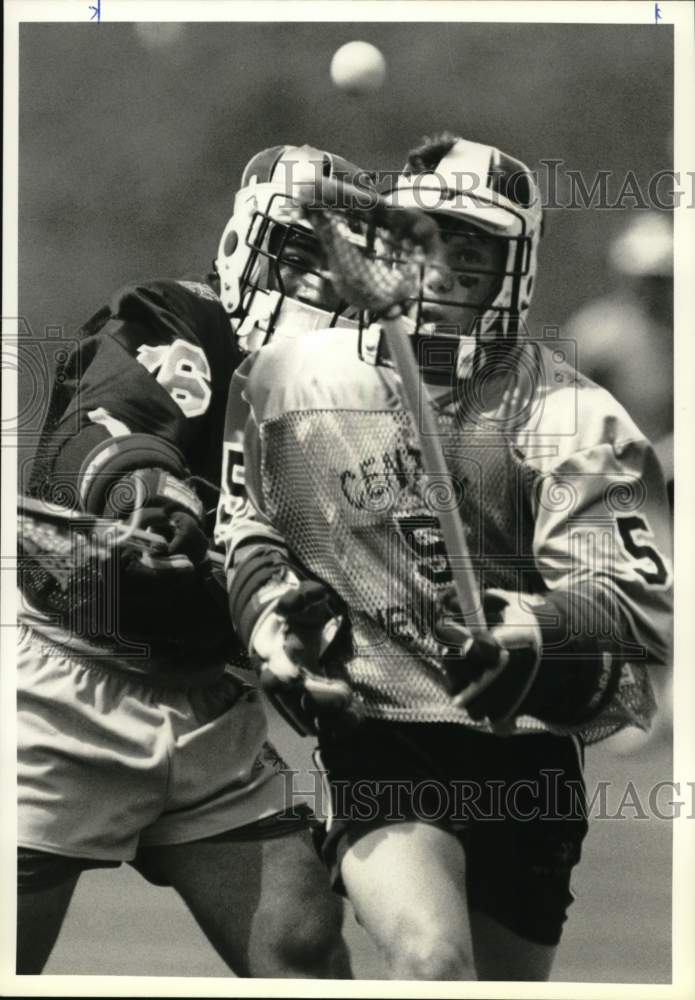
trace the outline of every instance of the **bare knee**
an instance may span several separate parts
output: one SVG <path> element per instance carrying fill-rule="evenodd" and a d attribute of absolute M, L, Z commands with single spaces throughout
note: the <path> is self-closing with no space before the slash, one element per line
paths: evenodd
<path fill-rule="evenodd" d="M 302 906 L 289 904 L 265 908 L 256 915 L 256 923 L 263 927 L 264 946 L 272 952 L 274 965 L 287 977 L 332 978 L 350 978 L 350 968 L 347 950 L 342 937 L 343 909 L 341 899 L 327 893 L 319 899 L 308 901 Z"/>
<path fill-rule="evenodd" d="M 449 980 L 462 981 L 476 979 L 472 956 L 462 943 L 446 939 L 446 935 L 438 936 L 429 934 L 419 935 L 412 933 L 399 935 L 399 940 L 388 949 L 386 958 L 391 978 L 396 978 L 424 981 L 445 981 Z"/>
<path fill-rule="evenodd" d="M 331 891 L 327 876 L 306 833 L 264 844 L 264 884 L 259 908 L 254 919 L 254 944 L 262 944 L 256 955 L 265 954 L 265 966 L 269 960 L 277 971 L 274 975 L 299 978 L 350 978 L 350 964 L 347 949 L 342 938 L 343 901 Z"/>

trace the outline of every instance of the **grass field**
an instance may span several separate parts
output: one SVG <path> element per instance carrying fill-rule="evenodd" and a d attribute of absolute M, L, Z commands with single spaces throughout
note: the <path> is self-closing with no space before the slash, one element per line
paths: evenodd
<path fill-rule="evenodd" d="M 672 829 L 669 820 L 635 818 L 635 810 L 626 806 L 623 819 L 593 819 L 573 885 L 577 900 L 572 906 L 553 976 L 556 981 L 583 982 L 668 983 L 671 978 L 671 859 Z M 125 865 L 119 870 L 89 872 L 82 877 L 59 939 L 45 972 L 53 974 L 223 976 L 230 974 L 208 944 L 173 890 L 151 887 Z M 598 781 L 610 781 L 609 811 L 614 813 L 629 782 L 633 783 L 642 802 L 646 803 L 648 790 L 659 780 L 671 780 L 671 745 L 663 740 L 628 756 L 620 756 L 601 746 L 587 752 L 587 783 L 590 794 Z M 383 978 L 382 967 L 372 945 L 348 913 L 346 934 L 352 953 L 356 978 Z M 299 755 L 309 767 L 306 747 L 274 733 L 276 740 L 295 762 Z"/>

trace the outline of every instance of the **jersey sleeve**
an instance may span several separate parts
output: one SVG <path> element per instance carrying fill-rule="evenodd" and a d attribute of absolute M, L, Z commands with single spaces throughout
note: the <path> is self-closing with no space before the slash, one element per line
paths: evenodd
<path fill-rule="evenodd" d="M 599 594 L 603 608 L 590 628 L 614 630 L 631 654 L 662 662 L 668 658 L 672 597 L 670 517 L 663 474 L 653 448 L 622 408 L 609 393 L 590 382 L 581 381 L 552 394 L 546 399 L 541 430 L 550 426 L 557 432 L 552 439 L 536 435 L 537 446 L 526 444 L 526 460 L 536 468 L 533 545 L 535 561 L 549 590 L 571 589 Z"/>
<path fill-rule="evenodd" d="M 224 546 L 229 604 L 232 621 L 242 641 L 248 646 L 257 623 L 274 606 L 283 591 L 308 574 L 294 552 L 289 549 L 285 537 L 265 513 L 265 491 L 269 479 L 264 468 L 263 428 L 287 408 L 299 404 L 292 394 L 299 390 L 298 379 L 293 378 L 292 364 L 301 364 L 299 352 L 278 341 L 268 345 L 246 360 L 233 376 L 227 401 L 220 496 L 215 534 L 216 544 Z"/>
<path fill-rule="evenodd" d="M 545 398 L 540 426 L 521 443 L 526 462 L 534 471 L 533 522 L 533 558 L 547 591 L 545 604 L 537 610 L 544 637 L 544 654 L 559 659 L 606 656 L 622 667 L 617 689 L 593 724 L 595 739 L 628 723 L 646 728 L 655 709 L 648 670 L 669 662 L 672 625 L 672 586 L 670 516 L 662 471 L 653 449 L 624 410 L 610 394 L 588 380 L 567 381 Z"/>
<path fill-rule="evenodd" d="M 262 492 L 260 480 L 261 451 L 257 418 L 246 396 L 248 377 L 255 358 L 250 356 L 235 372 L 232 378 L 227 400 L 220 481 L 220 492 L 215 529 L 215 543 L 225 549 L 225 566 L 230 567 L 239 548 L 268 543 L 284 548 L 282 537 L 262 511 Z"/>
<path fill-rule="evenodd" d="M 207 454 L 215 423 L 219 440 L 227 387 L 238 356 L 225 311 L 212 288 L 203 282 L 158 281 L 125 287 L 81 329 L 77 345 L 66 365 L 63 381 L 55 385 L 32 479 L 32 491 L 39 490 L 48 478 L 72 485 L 90 451 L 110 437 L 141 433 L 154 435 L 177 447 L 191 467 L 199 461 L 200 453 Z"/>
<path fill-rule="evenodd" d="M 663 662 L 668 659 L 671 611 L 671 577 L 668 510 L 664 483 L 651 446 L 645 441 L 633 441 L 617 450 L 607 443 L 575 455 L 545 477 L 540 485 L 534 535 L 535 559 L 549 590 L 571 590 L 585 594 L 593 609 L 592 629 L 611 631 L 628 657 Z M 561 509 L 564 503 L 572 503 L 571 514 Z"/>

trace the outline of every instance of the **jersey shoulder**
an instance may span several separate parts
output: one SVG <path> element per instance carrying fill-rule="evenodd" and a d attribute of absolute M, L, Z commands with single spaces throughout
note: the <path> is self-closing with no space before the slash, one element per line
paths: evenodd
<path fill-rule="evenodd" d="M 100 311 L 83 329 L 83 334 L 91 334 L 92 350 L 118 365 L 119 348 L 142 364 L 166 390 L 182 382 L 181 392 L 169 391 L 176 403 L 189 398 L 187 394 L 196 381 L 207 399 L 209 386 L 214 396 L 224 397 L 232 375 L 242 356 L 227 313 L 218 297 L 212 280 L 187 277 L 181 280 L 169 279 L 148 280 L 123 286 L 113 295 L 107 308 Z M 201 414 L 207 410 L 207 406 L 183 411 L 186 416 Z"/>
<path fill-rule="evenodd" d="M 225 400 L 231 376 L 242 358 L 229 319 L 210 282 L 186 277 L 182 281 L 167 278 L 126 284 L 115 292 L 108 303 L 81 328 L 79 347 L 67 366 L 71 378 L 56 390 L 61 394 L 56 405 L 57 420 L 80 426 L 102 420 L 116 420 L 109 426 L 150 433 L 183 434 L 183 419 L 204 418 L 194 426 L 207 433 L 211 423 L 222 428 Z"/>
<path fill-rule="evenodd" d="M 627 411 L 610 392 L 583 374 L 545 345 L 533 344 L 533 361 L 522 364 L 522 377 L 532 385 L 531 391 L 522 395 L 523 407 L 515 435 L 515 445 L 531 462 L 547 468 L 552 465 L 559 465 L 574 455 L 607 446 L 612 451 L 619 452 L 629 445 L 648 445 L 645 436 Z"/>
<path fill-rule="evenodd" d="M 108 308 L 108 318 L 124 324 L 145 328 L 149 334 L 159 336 L 163 342 L 178 338 L 201 342 L 204 347 L 204 341 L 222 334 L 231 341 L 232 337 L 229 319 L 212 285 L 206 281 L 187 279 L 159 279 L 129 284 L 118 289 L 111 299 Z"/>

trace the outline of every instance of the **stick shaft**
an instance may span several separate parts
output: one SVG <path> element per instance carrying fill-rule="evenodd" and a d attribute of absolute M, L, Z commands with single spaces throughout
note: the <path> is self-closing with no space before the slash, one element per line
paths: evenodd
<path fill-rule="evenodd" d="M 439 441 L 440 433 L 426 386 L 422 381 L 408 332 L 400 319 L 380 321 L 389 348 L 390 356 L 401 379 L 404 401 L 414 421 L 426 476 L 441 480 L 450 478 L 450 473 L 446 465 Z M 458 602 L 462 609 L 468 609 L 465 614 L 465 624 L 472 631 L 486 628 L 478 584 L 472 565 L 463 523 L 455 510 L 444 509 L 435 513 L 440 525 Z"/>

